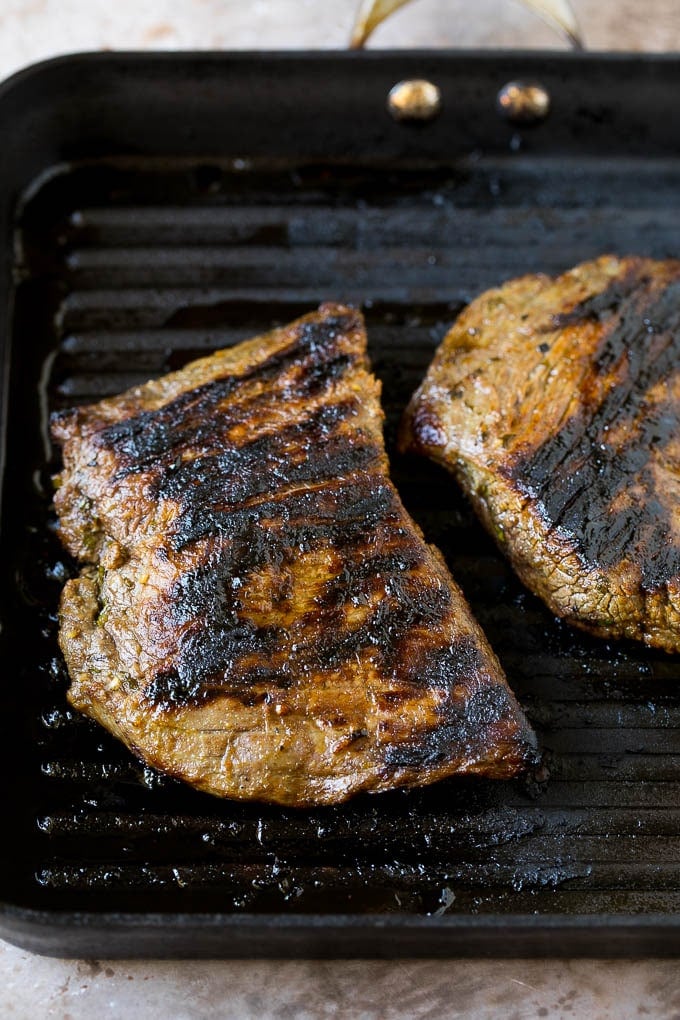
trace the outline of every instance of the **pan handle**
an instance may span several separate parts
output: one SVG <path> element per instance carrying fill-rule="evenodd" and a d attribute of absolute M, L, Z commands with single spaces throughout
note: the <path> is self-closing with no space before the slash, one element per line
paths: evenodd
<path fill-rule="evenodd" d="M 583 39 L 570 0 L 520 0 L 524 4 L 569 41 L 574 50 L 584 50 Z M 362 0 L 357 11 L 350 39 L 350 47 L 358 49 L 363 47 L 374 30 L 395 11 L 407 4 L 411 0 Z"/>

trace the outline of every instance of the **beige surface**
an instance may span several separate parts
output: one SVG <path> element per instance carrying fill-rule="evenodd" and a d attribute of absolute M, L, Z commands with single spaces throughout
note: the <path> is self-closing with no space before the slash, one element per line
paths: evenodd
<path fill-rule="evenodd" d="M 641 961 L 617 963 L 591 961 L 443 962 L 216 962 L 194 963 L 142 962 L 66 962 L 37 958 L 0 942 L 0 1017 L 72 1020 L 109 1017 L 180 1020 L 196 1018 L 310 1020 L 318 1018 L 456 1018 L 520 1020 L 537 1017 L 617 1020 L 644 1016 L 667 1020 L 680 1018 L 680 967 L 675 962 Z M 354 0 L 144 0 L 0 0 L 0 78 L 34 60 L 72 50 L 110 48 L 245 48 L 344 47 L 354 12 Z M 514 0 L 418 0 L 376 33 L 372 46 L 565 47 L 561 40 Z M 680 0 L 573 0 L 589 49 L 680 50 Z"/>
<path fill-rule="evenodd" d="M 65 962 L 35 958 L 7 946 L 0 956 L 4 981 L 0 991 L 0 1017 L 5 1018 L 92 1020 L 114 1017 L 124 1020 L 303 1020 L 447 1020 L 454 1017 L 469 1020 L 526 1020 L 545 1017 L 551 1020 L 629 1020 L 646 1017 L 656 1020 L 676 1020 L 680 1015 L 680 979 L 674 962 L 542 961 L 447 961 L 211 962 L 187 963 L 159 962 Z"/>
<path fill-rule="evenodd" d="M 29 62 L 58 53 L 84 49 L 119 48 L 344 48 L 349 36 L 357 0 L 146 0 L 142 3 L 132 0 L 0 0 L 0 71 L 3 76 Z M 560 37 L 516 0 L 415 0 L 378 29 L 370 43 L 371 47 L 442 46 L 530 48 L 543 47 L 566 48 Z M 676 0 L 572 0 L 588 49 L 680 50 L 680 3 Z"/>

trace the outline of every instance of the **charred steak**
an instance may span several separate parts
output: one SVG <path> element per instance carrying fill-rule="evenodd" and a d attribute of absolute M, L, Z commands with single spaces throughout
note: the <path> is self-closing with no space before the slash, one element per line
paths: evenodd
<path fill-rule="evenodd" d="M 441 345 L 422 385 L 413 397 L 404 420 L 401 446 L 423 452 L 452 471 L 470 496 L 479 515 L 507 555 L 522 580 L 558 615 L 597 635 L 638 639 L 671 652 L 680 651 L 680 262 L 606 256 L 581 265 L 555 279 L 542 275 L 527 276 L 480 295 L 461 315 Z"/>
<path fill-rule="evenodd" d="M 437 550 L 427 545 L 389 480 L 381 427 L 380 386 L 368 369 L 364 326 L 358 311 L 326 304 L 318 312 L 111 399 L 54 416 L 52 430 L 65 459 L 55 498 L 62 541 L 84 567 L 64 588 L 60 606 L 60 643 L 70 671 L 72 705 L 101 722 L 147 762 L 212 794 L 302 806 L 340 802 L 358 791 L 426 784 L 457 772 L 509 777 L 533 758 L 533 736 L 503 677 L 500 667 Z"/>

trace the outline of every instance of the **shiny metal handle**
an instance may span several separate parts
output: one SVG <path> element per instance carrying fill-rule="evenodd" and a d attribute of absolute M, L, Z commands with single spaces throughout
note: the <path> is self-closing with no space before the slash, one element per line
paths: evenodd
<path fill-rule="evenodd" d="M 583 49 L 584 45 L 578 24 L 569 0 L 520 0 L 529 8 L 568 40 L 574 49 Z M 362 48 L 374 30 L 387 18 L 411 0 L 362 0 L 359 6 L 352 31 L 350 42 L 351 48 Z"/>

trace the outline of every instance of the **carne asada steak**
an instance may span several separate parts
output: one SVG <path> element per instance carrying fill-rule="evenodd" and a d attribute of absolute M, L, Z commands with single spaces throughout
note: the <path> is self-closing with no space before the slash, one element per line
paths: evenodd
<path fill-rule="evenodd" d="M 437 550 L 427 545 L 389 480 L 381 428 L 380 387 L 368 367 L 361 314 L 344 306 L 326 305 L 290 325 L 187 365 L 184 369 L 110 399 L 53 416 L 52 433 L 63 448 L 64 467 L 55 497 L 62 541 L 84 567 L 64 588 L 60 606 L 60 642 L 72 681 L 69 696 L 74 706 L 103 724 L 147 762 L 211 794 L 302 806 L 340 802 L 356 792 L 425 784 L 458 772 L 508 778 L 534 759 L 534 739 L 495 658 Z"/>
<path fill-rule="evenodd" d="M 542 275 L 526 276 L 480 295 L 461 315 L 441 345 L 404 418 L 400 445 L 426 454 L 452 471 L 469 495 L 479 515 L 523 580 L 556 614 L 597 635 L 638 639 L 671 652 L 680 651 L 680 262 L 603 256 L 552 279 Z"/>

